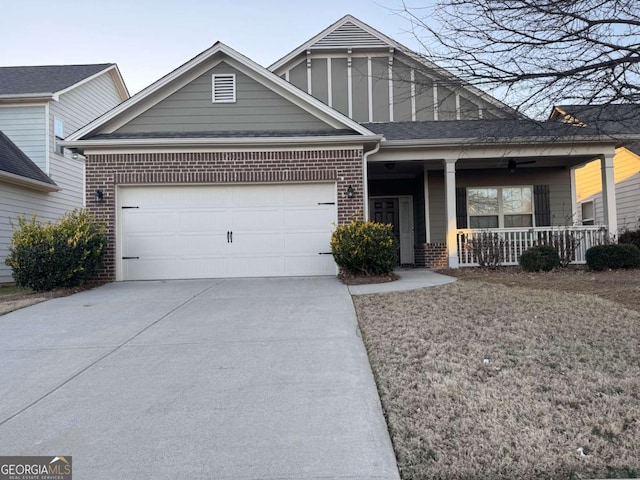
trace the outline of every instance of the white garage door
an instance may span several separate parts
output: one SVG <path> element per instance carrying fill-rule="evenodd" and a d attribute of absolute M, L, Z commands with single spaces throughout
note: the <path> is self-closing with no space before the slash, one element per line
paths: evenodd
<path fill-rule="evenodd" d="M 118 191 L 118 254 L 119 261 L 118 278 L 124 280 L 324 275 L 336 275 L 336 266 L 330 253 L 330 238 L 336 218 L 335 183 L 314 184 L 207 186 L 181 186 L 121 187 Z"/>

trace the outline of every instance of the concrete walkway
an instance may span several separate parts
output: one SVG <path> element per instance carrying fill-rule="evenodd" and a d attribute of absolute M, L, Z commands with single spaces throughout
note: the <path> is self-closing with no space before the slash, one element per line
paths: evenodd
<path fill-rule="evenodd" d="M 336 278 L 243 279 L 116 283 L 64 298 L 53 299 L 0 317 L 0 451 L 4 455 L 73 455 L 74 478 L 81 479 L 310 479 L 399 479 L 396 463 L 367 356 L 358 332 L 354 309 L 348 291 Z"/>
<path fill-rule="evenodd" d="M 412 290 L 422 288 L 442 285 L 455 282 L 456 278 L 437 273 L 430 270 L 417 268 L 418 269 L 398 269 L 394 272 L 400 277 L 397 281 L 377 284 L 361 285 L 353 285 L 348 287 L 351 295 L 360 295 Z"/>

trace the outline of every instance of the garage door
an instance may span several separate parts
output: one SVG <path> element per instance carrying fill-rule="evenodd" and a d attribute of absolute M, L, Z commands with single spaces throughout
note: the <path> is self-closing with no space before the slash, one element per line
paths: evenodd
<path fill-rule="evenodd" d="M 118 278 L 124 280 L 283 276 L 336 275 L 336 266 L 330 253 L 330 238 L 336 218 L 335 183 L 316 184 L 204 186 L 121 187 L 118 191 L 118 215 L 119 241 L 117 254 L 119 259 Z"/>

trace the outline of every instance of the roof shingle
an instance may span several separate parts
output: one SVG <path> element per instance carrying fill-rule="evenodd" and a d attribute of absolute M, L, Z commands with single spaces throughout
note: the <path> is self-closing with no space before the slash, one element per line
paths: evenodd
<path fill-rule="evenodd" d="M 41 182 L 47 183 L 56 186 L 55 182 L 48 176 L 17 146 L 0 130 L 0 170 L 5 172 Z"/>
<path fill-rule="evenodd" d="M 35 66 L 22 66 L 0 67 L 0 95 L 42 94 L 58 92 L 75 84 L 113 65 L 109 63 L 103 64 L 69 65 Z"/>

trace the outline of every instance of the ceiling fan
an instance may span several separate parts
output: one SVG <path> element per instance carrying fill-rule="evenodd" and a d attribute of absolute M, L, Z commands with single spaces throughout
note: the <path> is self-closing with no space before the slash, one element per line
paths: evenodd
<path fill-rule="evenodd" d="M 507 163 L 507 167 L 510 173 L 514 174 L 518 165 L 531 164 L 536 163 L 536 160 L 529 160 L 516 162 L 514 159 L 509 159 Z"/>

